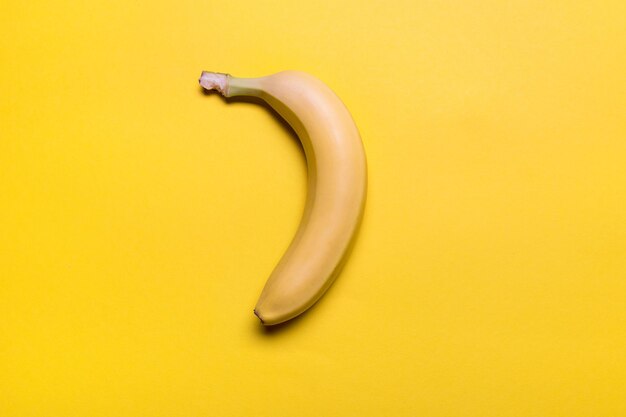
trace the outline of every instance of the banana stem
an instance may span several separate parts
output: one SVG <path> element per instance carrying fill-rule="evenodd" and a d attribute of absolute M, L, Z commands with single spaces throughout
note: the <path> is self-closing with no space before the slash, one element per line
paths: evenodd
<path fill-rule="evenodd" d="M 229 83 L 228 77 L 231 77 L 227 74 L 203 71 L 199 80 L 200 85 L 207 90 L 214 90 L 218 91 L 221 95 L 227 96 Z"/>
<path fill-rule="evenodd" d="M 207 90 L 216 90 L 225 97 L 242 96 L 259 96 L 261 93 L 261 89 L 258 78 L 240 78 L 234 77 L 228 74 L 205 71 L 203 71 L 199 80 L 200 85 Z"/>

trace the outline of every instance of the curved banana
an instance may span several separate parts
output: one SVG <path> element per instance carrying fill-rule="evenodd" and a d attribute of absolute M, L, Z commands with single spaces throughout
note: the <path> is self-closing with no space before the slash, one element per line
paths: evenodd
<path fill-rule="evenodd" d="M 328 86 L 312 76 L 303 72 L 287 71 L 259 78 L 239 78 L 224 74 L 204 71 L 199 82 L 207 90 L 216 90 L 226 97 L 243 96 L 256 96 L 264 100 L 280 114 L 294 129 L 303 145 L 308 167 L 308 190 L 304 213 L 298 230 L 292 242 L 266 283 L 254 312 L 264 325 L 274 325 L 291 319 L 308 309 L 324 294 L 338 274 L 348 255 L 363 215 L 366 196 L 367 178 L 366 158 L 358 130 L 349 112 L 341 101 Z"/>

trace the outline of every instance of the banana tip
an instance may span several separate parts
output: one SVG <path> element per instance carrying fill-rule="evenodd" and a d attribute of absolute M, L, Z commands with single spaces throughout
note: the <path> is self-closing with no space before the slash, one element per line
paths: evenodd
<path fill-rule="evenodd" d="M 256 315 L 259 319 L 261 322 L 261 323 L 265 325 L 265 323 L 263 319 L 256 309 L 254 311 L 254 315 Z"/>

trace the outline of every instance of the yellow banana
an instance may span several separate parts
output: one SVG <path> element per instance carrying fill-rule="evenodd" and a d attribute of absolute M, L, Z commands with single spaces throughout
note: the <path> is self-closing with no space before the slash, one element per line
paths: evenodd
<path fill-rule="evenodd" d="M 303 145 L 308 167 L 308 188 L 305 209 L 299 228 L 289 247 L 269 278 L 260 296 L 254 312 L 264 325 L 274 325 L 291 319 L 308 309 L 324 294 L 338 274 L 347 257 L 362 219 L 366 197 L 367 177 L 366 158 L 358 130 L 348 110 L 328 86 L 309 74 L 296 71 L 286 71 L 259 78 L 238 78 L 231 75 L 204 71 L 199 82 L 207 90 L 216 90 L 226 97 L 243 96 L 253 96 L 261 98 L 279 113 L 294 129 Z"/>

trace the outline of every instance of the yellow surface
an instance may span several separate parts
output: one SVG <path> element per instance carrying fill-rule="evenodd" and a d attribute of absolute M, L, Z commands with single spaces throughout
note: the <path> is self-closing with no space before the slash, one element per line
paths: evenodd
<path fill-rule="evenodd" d="M 0 417 L 271 416 L 590 416 L 625 416 L 626 412 L 626 5 L 625 1 L 317 1 L 313 2 L 87 1 L 3 1 L 0 5 Z M 265 332 L 251 313 L 258 294 L 297 226 L 305 197 L 305 163 L 298 144 L 267 110 L 250 103 L 227 104 L 216 95 L 202 95 L 196 81 L 203 68 L 243 76 L 264 75 L 287 68 L 309 71 L 328 83 L 346 102 L 362 132 L 370 167 L 369 199 L 361 235 L 347 268 L 325 298 L 303 318 L 274 332 Z"/>

